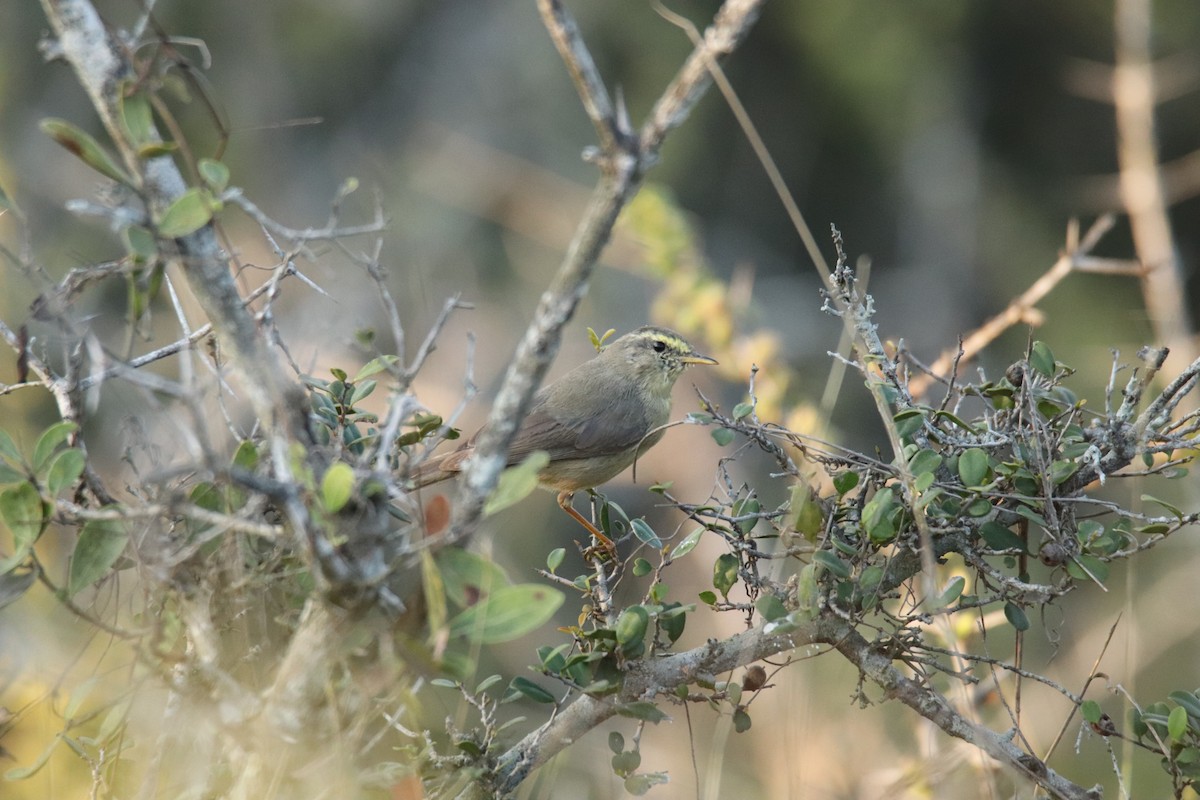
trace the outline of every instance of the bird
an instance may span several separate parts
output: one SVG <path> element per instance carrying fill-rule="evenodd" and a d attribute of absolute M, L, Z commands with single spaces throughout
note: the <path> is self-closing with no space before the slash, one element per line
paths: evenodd
<path fill-rule="evenodd" d="M 613 543 L 571 505 L 575 492 L 594 488 L 614 478 L 663 437 L 670 413 L 672 388 L 689 365 L 718 365 L 717 360 L 699 353 L 681 334 L 663 327 L 643 326 L 618 338 L 594 356 L 536 392 L 529 411 L 515 433 L 508 452 L 506 466 L 518 464 L 533 452 L 546 451 L 550 460 L 537 476 L 541 487 L 557 492 L 557 504 L 610 552 L 615 552 Z M 420 466 L 413 477 L 416 489 L 455 477 L 473 453 L 482 429 L 454 451 Z"/>

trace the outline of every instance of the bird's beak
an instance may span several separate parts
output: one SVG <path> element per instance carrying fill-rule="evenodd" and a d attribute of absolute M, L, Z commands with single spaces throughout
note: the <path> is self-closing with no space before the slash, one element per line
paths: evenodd
<path fill-rule="evenodd" d="M 694 351 L 682 357 L 681 361 L 686 364 L 715 365 L 719 363 L 716 359 L 694 352 Z"/>

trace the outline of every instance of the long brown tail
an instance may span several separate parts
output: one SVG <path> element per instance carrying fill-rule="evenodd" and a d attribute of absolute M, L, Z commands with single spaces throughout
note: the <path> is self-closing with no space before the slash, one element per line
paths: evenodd
<path fill-rule="evenodd" d="M 451 452 L 421 464 L 410 477 L 413 482 L 414 488 L 420 488 L 450 479 L 460 473 L 462 462 L 471 451 L 468 449 Z"/>

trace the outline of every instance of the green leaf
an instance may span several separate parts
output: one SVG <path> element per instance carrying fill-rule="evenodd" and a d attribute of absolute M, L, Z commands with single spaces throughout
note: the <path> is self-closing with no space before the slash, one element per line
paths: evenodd
<path fill-rule="evenodd" d="M 632 751 L 620 752 L 612 757 L 611 762 L 614 773 L 622 777 L 628 776 L 636 770 L 641 764 L 641 757 L 639 751 L 633 750 Z"/>
<path fill-rule="evenodd" d="M 37 758 L 28 766 L 10 769 L 3 774 L 4 781 L 15 781 L 27 779 L 37 773 L 47 762 L 59 744 L 64 738 L 65 734 L 59 732 L 52 739 Z"/>
<path fill-rule="evenodd" d="M 673 643 L 679 639 L 685 628 L 688 614 L 694 611 L 696 607 L 693 603 L 685 606 L 681 603 L 664 604 L 663 611 L 658 614 L 658 622 L 660 627 L 667 635 L 669 640 Z"/>
<path fill-rule="evenodd" d="M 723 447 L 731 443 L 735 437 L 734 432 L 725 428 L 719 428 L 712 430 L 710 435 L 717 444 Z"/>
<path fill-rule="evenodd" d="M 756 602 L 755 607 L 765 621 L 773 621 L 785 617 L 788 613 L 786 608 L 782 602 L 775 596 L 771 594 L 765 594 Z"/>
<path fill-rule="evenodd" d="M 395 355 L 382 355 L 370 361 L 361 368 L 353 380 L 357 382 L 384 371 L 390 371 L 399 361 L 399 357 Z M 440 427 L 441 422 L 437 423 Z"/>
<path fill-rule="evenodd" d="M 1167 727 L 1168 733 L 1171 739 L 1176 743 L 1182 743 L 1187 733 L 1188 723 L 1186 708 L 1177 706 L 1168 714 Z"/>
<path fill-rule="evenodd" d="M 130 186 L 134 183 L 125 172 L 99 144 L 93 137 L 70 123 L 60 119 L 48 118 L 40 122 L 40 128 L 60 145 L 102 174 L 120 183 Z"/>
<path fill-rule="evenodd" d="M 896 532 L 892 519 L 892 514 L 896 507 L 892 488 L 885 488 L 876 492 L 874 496 L 865 504 L 862 515 L 862 523 L 872 541 L 876 543 L 886 543 L 895 538 Z"/>
<path fill-rule="evenodd" d="M 349 402 L 351 407 L 357 406 L 360 402 L 373 393 L 377 386 L 377 381 L 371 380 L 367 380 L 354 386 L 354 390 Z"/>
<path fill-rule="evenodd" d="M 970 448 L 960 455 L 958 461 L 958 468 L 959 476 L 965 486 L 971 487 L 985 485 L 990 479 L 991 472 L 986 452 L 980 448 Z"/>
<path fill-rule="evenodd" d="M 203 158 L 198 162 L 198 169 L 201 176 L 213 193 L 220 194 L 228 185 L 230 174 L 229 168 L 221 162 L 213 159 Z"/>
<path fill-rule="evenodd" d="M 326 472 L 322 480 L 321 493 L 323 506 L 330 514 L 336 514 L 347 504 L 353 495 L 355 478 L 353 470 L 347 463 L 339 462 L 332 465 Z"/>
<path fill-rule="evenodd" d="M 1090 700 L 1085 700 L 1080 707 L 1081 714 L 1085 721 L 1091 724 L 1097 723 L 1101 718 L 1103 713 L 1101 707 L 1097 702 Z"/>
<path fill-rule="evenodd" d="M 618 714 L 625 717 L 656 723 L 669 720 L 669 716 L 661 710 L 651 701 L 634 701 L 618 705 L 616 709 Z"/>
<path fill-rule="evenodd" d="M 734 420 L 740 420 L 751 414 L 754 409 L 754 405 L 751 403 L 737 403 L 732 410 L 732 416 Z"/>
<path fill-rule="evenodd" d="M 1059 460 L 1052 463 L 1050 469 L 1050 475 L 1052 482 L 1056 485 L 1060 485 L 1078 471 L 1079 466 L 1076 462 L 1068 460 Z"/>
<path fill-rule="evenodd" d="M 790 502 L 790 508 L 792 513 L 791 528 L 810 542 L 814 542 L 825 527 L 822 510 L 813 493 L 812 489 L 802 481 L 798 481 L 792 488 Z"/>
<path fill-rule="evenodd" d="M 960 428 L 974 435 L 978 435 L 980 431 L 954 414 L 944 410 L 939 410 L 934 412 L 934 418 L 938 420 L 945 419 Z"/>
<path fill-rule="evenodd" d="M 1096 581 L 1103 585 L 1107 580 L 1110 572 L 1109 564 L 1091 555 L 1085 554 L 1079 554 L 1067 563 L 1067 571 L 1075 579 L 1081 581 Z"/>
<path fill-rule="evenodd" d="M 669 555 L 669 560 L 674 560 L 683 557 L 692 551 L 699 542 L 704 530 L 703 528 L 697 528 L 678 543 L 671 551 Z"/>
<path fill-rule="evenodd" d="M 994 521 L 986 521 L 980 527 L 978 532 L 990 549 L 1001 551 L 1006 550 L 1016 550 L 1024 552 L 1026 548 L 1025 542 L 1015 533 L 1008 528 Z"/>
<path fill-rule="evenodd" d="M 728 597 L 728 593 L 737 581 L 739 561 L 736 556 L 727 552 L 719 556 L 714 564 L 713 579 L 713 586 L 720 591 L 723 596 Z"/>
<path fill-rule="evenodd" d="M 170 154 L 178 150 L 178 146 L 175 142 L 165 141 L 152 142 L 139 146 L 136 150 L 138 158 L 142 160 L 147 160 Z"/>
<path fill-rule="evenodd" d="M 508 584 L 508 577 L 502 568 L 482 555 L 465 550 L 460 547 L 445 547 L 436 554 L 435 560 L 445 587 L 446 596 L 456 605 L 461 608 L 473 605 L 491 593 Z"/>
<path fill-rule="evenodd" d="M 838 475 L 833 478 L 833 485 L 839 496 L 843 496 L 857 486 L 859 481 L 859 477 L 858 473 L 851 471 L 847 471 Z"/>
<path fill-rule="evenodd" d="M 750 716 L 744 709 L 739 707 L 733 712 L 733 720 L 734 728 L 737 733 L 743 733 L 747 731 L 751 728 L 752 721 Z"/>
<path fill-rule="evenodd" d="M 880 565 L 872 564 L 862 570 L 857 581 L 858 589 L 862 595 L 869 595 L 875 593 L 885 574 L 884 570 Z"/>
<path fill-rule="evenodd" d="M 1148 502 L 1153 503 L 1162 507 L 1168 511 L 1178 519 L 1182 520 L 1185 515 L 1177 506 L 1157 498 L 1148 494 L 1142 494 L 1140 499 L 1144 502 Z"/>
<path fill-rule="evenodd" d="M 715 592 L 705 590 L 698 593 L 698 598 L 704 603 L 708 605 L 713 605 L 718 601 Z"/>
<path fill-rule="evenodd" d="M 1029 507 L 1022 504 L 1017 504 L 1012 509 L 1013 512 L 1042 527 L 1045 527 L 1047 523 L 1044 517 L 1036 511 Z"/>
<path fill-rule="evenodd" d="M 549 692 L 531 680 L 523 676 L 518 676 L 513 678 L 510 684 L 510 688 L 518 692 L 528 698 L 539 703 L 549 704 L 555 702 L 555 697 Z"/>
<path fill-rule="evenodd" d="M 133 225 L 121 229 L 121 238 L 128 254 L 136 265 L 143 265 L 155 261 L 158 255 L 158 247 L 152 233 L 145 227 Z"/>
<path fill-rule="evenodd" d="M 953 576 L 944 588 L 938 595 L 933 598 L 932 605 L 932 609 L 942 609 L 947 607 L 959 599 L 965 587 L 965 579 L 961 576 Z"/>
<path fill-rule="evenodd" d="M 550 459 L 548 452 L 539 450 L 532 453 L 519 464 L 504 471 L 501 475 L 497 486 L 486 502 L 483 512 L 484 517 L 490 516 L 524 499 L 539 486 L 539 472 L 548 465 Z"/>
<path fill-rule="evenodd" d="M 615 329 L 607 329 L 603 335 L 599 335 L 589 326 L 587 330 L 590 342 L 598 353 L 604 348 L 606 340 L 616 332 Z"/>
<path fill-rule="evenodd" d="M 513 640 L 541 626 L 550 620 L 565 599 L 563 594 L 555 589 L 537 584 L 521 584 L 500 587 L 480 602 L 467 608 L 451 621 L 449 626 L 451 636 L 468 637 L 473 641 L 491 644 Z"/>
<path fill-rule="evenodd" d="M 122 95 L 119 100 L 119 109 L 121 126 L 130 143 L 137 147 L 154 142 L 157 138 L 157 132 L 154 127 L 152 109 L 147 97 L 139 92 L 131 95 Z"/>
<path fill-rule="evenodd" d="M 37 540 L 45 526 L 45 508 L 38 490 L 30 482 L 24 482 L 0 492 L 0 517 L 12 533 L 15 549 L 19 551 L 28 549 Z"/>
<path fill-rule="evenodd" d="M 259 461 L 259 454 L 258 449 L 254 442 L 250 440 L 244 440 L 240 442 L 231 462 L 233 467 L 252 472 L 257 468 Z"/>
<path fill-rule="evenodd" d="M 653 566 L 647 559 L 639 557 L 634 560 L 632 569 L 633 573 L 636 577 L 641 577 L 650 574 L 653 570 Z"/>
<path fill-rule="evenodd" d="M 625 741 L 623 735 L 617 731 L 611 731 L 608 736 L 608 745 L 610 749 L 614 754 L 621 753 L 624 749 L 624 745 Z"/>
<path fill-rule="evenodd" d="M 118 520 L 93 520 L 86 523 L 80 535 L 71 559 L 67 587 L 68 596 L 72 596 L 106 576 L 113 565 L 125 549 L 129 536 L 124 524 Z"/>
<path fill-rule="evenodd" d="M 34 570 L 28 570 L 23 572 L 5 571 L 0 572 L 0 610 L 19 599 L 36 582 L 37 574 Z"/>
<path fill-rule="evenodd" d="M 1053 378 L 1055 371 L 1055 359 L 1049 347 L 1043 342 L 1039 341 L 1035 341 L 1032 346 L 1028 361 L 1030 366 L 1039 373 L 1048 378 Z"/>
<path fill-rule="evenodd" d="M 63 489 L 74 485 L 83 473 L 85 466 L 85 459 L 83 454 L 79 449 L 71 448 L 61 452 L 51 461 L 46 480 L 48 494 L 52 497 L 57 496 Z"/>
<path fill-rule="evenodd" d="M 661 540 L 645 520 L 641 518 L 637 518 L 630 521 L 633 532 L 639 540 L 660 551 L 664 546 Z"/>
<path fill-rule="evenodd" d="M 22 465 L 22 457 L 13 440 L 6 430 L 0 429 L 0 455 L 15 465 Z"/>
<path fill-rule="evenodd" d="M 836 577 L 845 579 L 850 577 L 851 571 L 849 566 L 831 552 L 822 550 L 813 554 L 813 562 L 822 566 Z"/>
<path fill-rule="evenodd" d="M 942 455 L 932 450 L 924 449 L 916 452 L 910 460 L 909 465 L 910 472 L 916 477 L 925 473 L 934 473 L 943 461 Z"/>
<path fill-rule="evenodd" d="M 78 426 L 73 421 L 60 421 L 47 428 L 39 437 L 34 449 L 33 468 L 39 474 L 60 445 L 67 441 L 68 437 L 78 430 Z"/>
<path fill-rule="evenodd" d="M 546 560 L 547 568 L 550 573 L 554 573 L 562 563 L 565 557 L 565 548 L 556 548 L 549 553 Z"/>
<path fill-rule="evenodd" d="M 990 514 L 993 508 L 990 501 L 985 498 L 977 498 L 969 503 L 964 510 L 965 515 L 975 518 L 981 518 Z"/>
<path fill-rule="evenodd" d="M 640 773 L 628 776 L 623 783 L 625 791 L 634 796 L 644 796 L 655 786 L 669 783 L 669 776 L 663 772 L 653 772 L 651 773 Z"/>
<path fill-rule="evenodd" d="M 181 238 L 191 234 L 208 224 L 212 217 L 213 211 L 211 197 L 206 191 L 192 187 L 172 202 L 159 219 L 157 227 L 159 235 L 168 238 Z"/>
<path fill-rule="evenodd" d="M 1135 707 L 1130 709 L 1130 728 L 1133 734 L 1139 739 L 1145 736 L 1149 733 L 1149 728 L 1138 709 Z"/>
<path fill-rule="evenodd" d="M 1186 709 L 1187 713 L 1196 719 L 1198 724 L 1200 724 L 1200 700 L 1195 693 L 1184 691 L 1173 691 L 1168 694 L 1169 699 L 1170 699 L 1180 706 Z"/>
<path fill-rule="evenodd" d="M 642 605 L 635 605 L 627 608 L 621 612 L 615 627 L 615 631 L 618 644 L 627 651 L 642 643 L 649 625 L 650 615 Z"/>
<path fill-rule="evenodd" d="M 1021 607 L 1010 601 L 1005 603 L 1004 610 L 1005 616 L 1017 631 L 1027 631 L 1030 627 L 1030 623 L 1024 611 Z"/>

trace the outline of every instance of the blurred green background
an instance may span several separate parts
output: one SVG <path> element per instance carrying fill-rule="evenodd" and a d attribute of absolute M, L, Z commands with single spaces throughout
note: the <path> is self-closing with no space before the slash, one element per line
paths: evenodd
<path fill-rule="evenodd" d="M 595 176 L 579 156 L 594 135 L 531 1 L 161 1 L 155 17 L 177 41 L 199 77 L 229 130 L 226 154 L 235 184 L 271 216 L 294 227 L 323 224 L 336 189 L 351 175 L 363 186 L 347 203 L 346 222 L 367 218 L 376 192 L 390 221 L 383 258 L 413 346 L 451 293 L 476 306 L 455 316 L 417 385 L 426 404 L 448 412 L 462 392 L 468 330 L 477 334 L 473 376 L 487 399 L 570 238 Z M 1118 209 L 1113 108 L 1099 100 L 1113 55 L 1112 4 L 1101 2 L 773 2 L 726 70 L 829 258 L 828 223 L 840 227 L 852 258 L 867 257 L 883 336 L 902 339 L 927 362 L 998 310 L 1055 262 L 1069 219 Z M 965 765 L 981 758 L 891 707 L 851 708 L 855 674 L 829 656 L 789 668 L 745 735 L 702 710 L 646 733 L 644 767 L 671 771 L 663 797 L 965 797 L 976 790 Z M 786 413 L 820 401 L 841 327 L 819 311 L 818 279 L 780 204 L 722 98 L 710 91 L 685 126 L 672 134 L 651 177 L 687 212 L 706 262 L 729 286 L 739 333 L 778 332 L 779 363 L 793 368 Z M 71 218 L 63 203 L 93 193 L 97 177 L 38 131 L 41 118 L 62 117 L 99 134 L 93 115 L 68 68 L 42 62 L 37 44 L 49 29 L 37 3 L 0 3 L 0 180 L 30 219 L 30 246 L 54 277 L 76 264 L 116 257 L 120 246 L 101 226 Z M 1034 628 L 1027 665 L 1079 688 L 1118 610 L 1126 613 L 1102 669 L 1140 697 L 1200 685 L 1199 604 L 1188 565 L 1197 553 L 1193 536 L 1172 541 L 1115 573 L 1109 592 L 1081 591 Z M 1100 403 L 1114 348 L 1129 356 L 1152 336 L 1135 277 L 1071 276 L 1041 305 L 1047 319 L 1036 335 L 1078 371 L 1075 391 Z M 610 89 L 620 87 L 636 126 L 691 48 L 685 36 L 642 1 L 570 3 Z M 355 331 L 386 327 L 370 281 L 332 254 L 307 272 L 334 301 L 293 283 L 278 317 L 300 364 L 314 375 L 359 363 Z M 1171 0 L 1154 4 L 1154 51 L 1184 91 L 1158 108 L 1162 160 L 1172 162 L 1200 149 L 1200 3 Z M 627 231 L 610 249 L 568 334 L 554 375 L 588 355 L 585 326 L 624 332 L 647 321 L 659 284 Z M 31 670 L 60 670 L 67 647 L 52 643 L 79 635 L 47 599 L 0 611 L 0 690 L 11 709 L 48 692 L 27 682 Z M 619 480 L 612 495 L 634 513 L 653 513 L 644 485 L 665 478 L 703 498 L 722 452 L 703 431 L 677 428 L 640 468 L 638 486 Z M 484 546 L 520 580 L 571 532 L 546 495 L 506 512 Z M 532 797 L 618 797 L 599 732 L 572 749 L 532 784 Z M 1184 172 L 1171 213 L 1193 316 L 1199 318 L 1200 176 Z M 851 378 L 832 413 L 832 437 L 856 449 L 885 446 L 865 392 Z M 1080 783 L 1102 782 L 1117 795 L 1102 743 L 1086 739 L 1079 758 L 1061 745 L 1055 765 Z M 209 155 L 221 139 L 212 115 L 194 101 L 176 106 L 197 155 Z M 246 264 L 268 266 L 276 260 L 249 223 L 230 211 L 225 220 Z M 677 412 L 694 407 L 690 378 L 724 403 L 738 400 L 745 384 L 690 372 L 676 393 Z M 4 272 L 0 312 L 11 325 L 26 321 L 34 291 L 12 270 Z M 78 768 L 65 759 L 45 786 L 7 785 L 2 795 L 72 797 Z M 123 435 L 116 401 L 106 398 L 88 435 L 119 459 Z M 1021 356 L 1030 332 L 1019 326 L 1000 339 L 978 364 L 992 375 Z M 1044 748 L 1068 711 L 1064 702 L 1030 703 L 1030 735 Z M 1133 797 L 1160 797 L 1166 784 L 1152 758 L 1140 757 L 1132 776 Z M 26 397 L 0 397 L 0 416 L 41 428 L 51 417 Z M 532 660 L 531 644 L 502 647 L 490 668 L 512 675 Z M 93 309 L 96 327 L 120 327 L 122 289 Z M 96 4 L 116 28 L 133 22 L 138 3 L 112 0 Z M 1124 218 L 1097 253 L 1132 257 Z M 718 4 L 695 2 L 670 6 L 703 26 Z M 4 744 L 24 764 L 39 750 L 33 736 Z M 15 248 L 20 234 L 12 219 L 0 218 L 0 238 Z M 726 375 L 747 376 L 756 354 L 749 347 Z M 460 420 L 470 429 L 487 413 L 481 399 Z M 760 477 L 769 466 L 749 457 L 745 474 Z M 13 358 L 2 358 L 0 380 L 13 381 Z M 736 620 L 716 619 L 714 636 L 733 631 Z M 1105 693 L 1106 710 L 1123 720 L 1121 705 Z M 998 658 L 1009 653 L 1001 637 L 988 641 Z M 668 529 L 679 520 L 663 512 L 656 520 Z"/>

